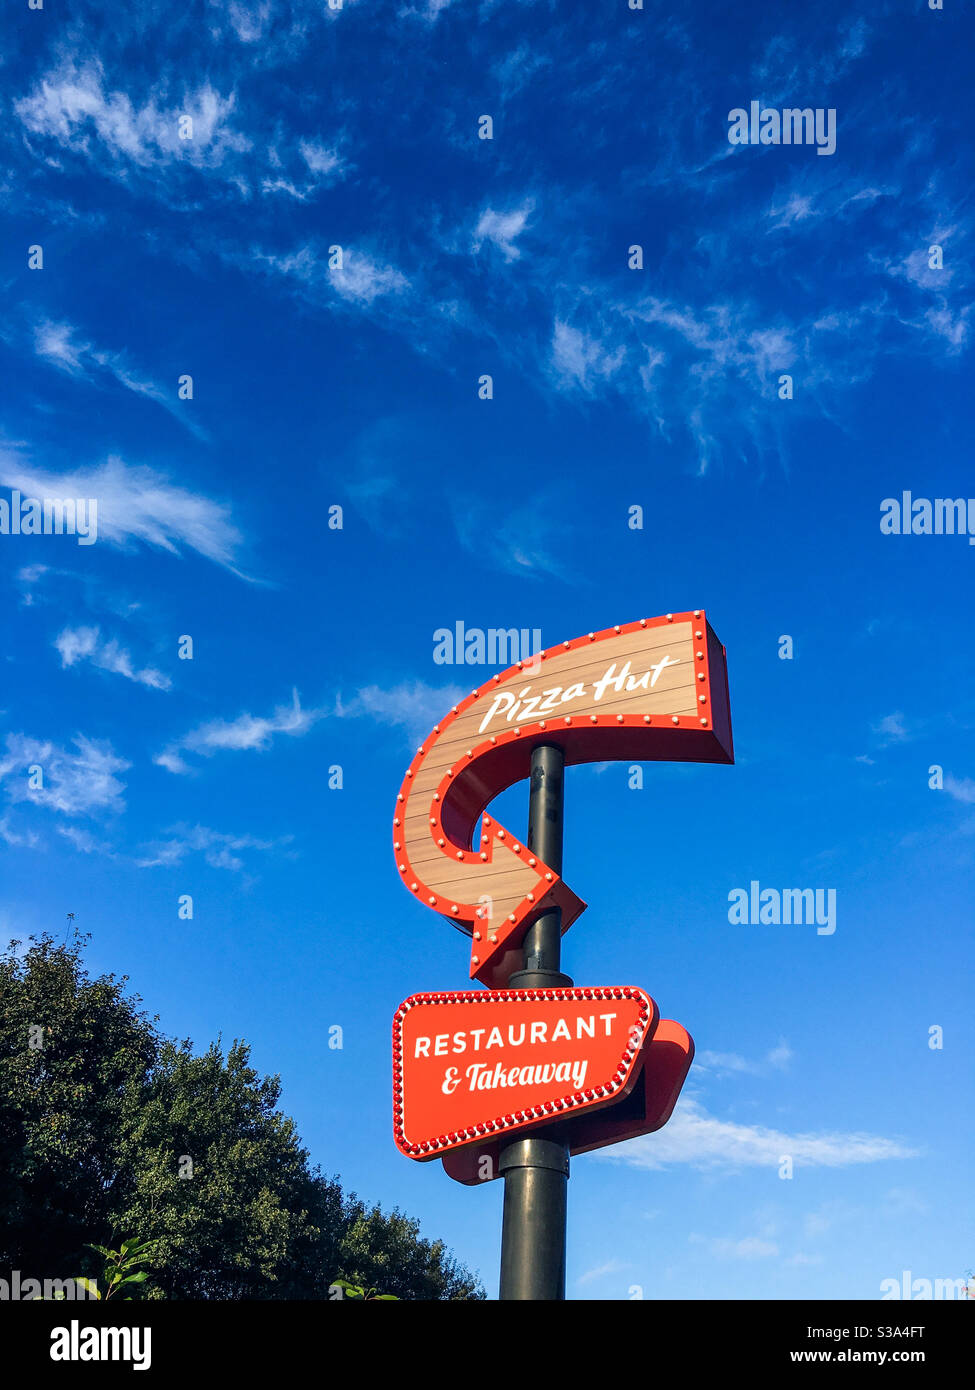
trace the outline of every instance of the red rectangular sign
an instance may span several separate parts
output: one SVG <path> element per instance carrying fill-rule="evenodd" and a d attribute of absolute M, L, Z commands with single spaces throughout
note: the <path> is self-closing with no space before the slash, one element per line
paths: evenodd
<path fill-rule="evenodd" d="M 394 1099 L 394 1138 L 401 1152 L 422 1162 L 489 1136 L 497 1136 L 570 1115 L 582 1115 L 617 1103 L 630 1093 L 639 1076 L 643 1048 L 656 1029 L 659 1014 L 655 1003 L 641 988 L 616 986 L 535 990 L 475 991 L 413 995 L 400 1006 L 393 1021 Z"/>

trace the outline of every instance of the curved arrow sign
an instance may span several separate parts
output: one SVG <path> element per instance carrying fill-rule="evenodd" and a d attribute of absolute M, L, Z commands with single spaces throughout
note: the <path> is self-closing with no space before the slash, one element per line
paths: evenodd
<path fill-rule="evenodd" d="M 397 872 L 414 895 L 472 937 L 471 976 L 493 988 L 506 986 L 527 927 L 543 912 L 560 907 L 564 932 L 586 906 L 555 872 L 530 852 L 520 839 L 485 815 L 475 843 L 477 821 L 494 796 L 529 775 L 532 749 L 542 743 L 559 745 L 567 765 L 603 760 L 733 762 L 725 652 L 700 609 L 622 625 L 562 643 L 495 676 L 450 711 L 419 748 L 398 794 L 393 830 Z"/>

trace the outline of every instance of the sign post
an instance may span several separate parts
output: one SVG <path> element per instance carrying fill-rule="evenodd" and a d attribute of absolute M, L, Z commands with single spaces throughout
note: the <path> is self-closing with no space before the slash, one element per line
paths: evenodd
<path fill-rule="evenodd" d="M 419 748 L 399 791 L 392 832 L 398 873 L 411 893 L 471 938 L 470 978 L 486 988 L 411 996 L 399 1007 L 393 1022 L 393 1132 L 399 1151 L 420 1162 L 440 1158 L 449 1177 L 470 1187 L 504 1179 L 500 1299 L 557 1301 L 565 1297 L 566 1208 L 570 1156 L 651 1133 L 668 1121 L 693 1059 L 694 1043 L 681 1024 L 660 1017 L 655 1001 L 638 986 L 577 987 L 561 969 L 561 938 L 587 906 L 562 879 L 564 769 L 568 764 L 609 760 L 734 762 L 725 653 L 701 609 L 613 627 L 565 642 L 494 676 L 451 710 Z M 528 836 L 524 843 L 483 812 L 495 796 L 524 777 L 530 777 Z"/>
<path fill-rule="evenodd" d="M 499 1168 L 504 1181 L 501 1251 L 500 1300 L 564 1300 L 565 1291 L 565 1258 L 569 1153 L 566 1142 L 540 1134 L 508 1143 L 500 1152 Z M 532 751 L 530 779 L 528 848 L 556 872 L 562 873 L 564 798 L 564 757 L 560 748 L 542 743 Z M 551 988 L 571 986 L 573 981 L 560 971 L 561 939 L 561 910 L 557 905 L 539 917 L 527 931 L 523 945 L 524 966 L 509 977 L 511 988 Z"/>

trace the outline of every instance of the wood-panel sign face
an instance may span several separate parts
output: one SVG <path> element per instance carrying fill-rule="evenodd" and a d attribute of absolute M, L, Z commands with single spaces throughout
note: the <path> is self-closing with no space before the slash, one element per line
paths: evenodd
<path fill-rule="evenodd" d="M 470 976 L 491 987 L 503 986 L 520 963 L 519 946 L 531 921 L 554 905 L 561 908 L 564 931 L 586 907 L 562 879 L 506 829 L 485 816 L 475 844 L 477 821 L 494 796 L 529 775 L 532 748 L 543 743 L 560 745 L 567 765 L 606 760 L 733 762 L 725 651 L 700 609 L 622 625 L 568 641 L 496 675 L 456 706 L 433 730 L 414 757 L 398 795 L 392 835 L 398 873 L 415 897 L 472 937 Z"/>
<path fill-rule="evenodd" d="M 579 1117 L 624 1101 L 639 1079 L 645 1043 L 652 1037 L 659 1018 L 655 1002 L 641 989 L 629 986 L 418 994 L 402 1003 L 393 1022 L 394 1095 L 394 1137 L 399 1150 L 423 1162 L 469 1144 L 570 1117 L 577 1124 Z"/>

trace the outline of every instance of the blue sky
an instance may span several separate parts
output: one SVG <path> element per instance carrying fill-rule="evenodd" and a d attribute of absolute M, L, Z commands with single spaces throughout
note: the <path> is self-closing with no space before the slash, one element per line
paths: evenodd
<path fill-rule="evenodd" d="M 91 967 L 127 973 L 172 1035 L 250 1040 L 257 1067 L 282 1073 L 285 1102 L 315 1160 L 362 1195 L 414 1213 L 496 1292 L 501 1186 L 472 1191 L 396 1154 L 390 1130 L 389 1026 L 402 997 L 466 982 L 466 941 L 402 892 L 389 843 L 393 800 L 413 748 L 442 712 L 492 671 L 435 664 L 433 632 L 451 626 L 540 628 L 544 645 L 617 623 L 703 605 L 728 650 L 736 766 L 649 765 L 639 791 L 622 764 L 570 770 L 565 879 L 591 905 L 564 940 L 564 966 L 579 984 L 638 983 L 694 1035 L 699 1053 L 674 1119 L 658 1135 L 575 1161 L 570 1189 L 569 1297 L 879 1297 L 884 1278 L 958 1278 L 972 1267 L 970 971 L 975 812 L 971 549 L 964 535 L 882 535 L 883 499 L 975 495 L 971 472 L 972 208 L 966 7 L 921 3 L 770 7 L 472 4 L 242 3 L 26 9 L 8 18 L 4 74 L 0 496 L 97 498 L 98 538 L 1 534 L 4 633 L 0 717 L 0 922 L 8 935 L 64 928 L 66 912 L 92 934 Z M 728 894 L 751 883 L 836 890 L 836 930 L 728 922 Z M 729 111 L 760 105 L 836 110 L 837 147 L 729 144 Z M 496 803 L 507 826 L 525 823 L 524 785 Z"/>

